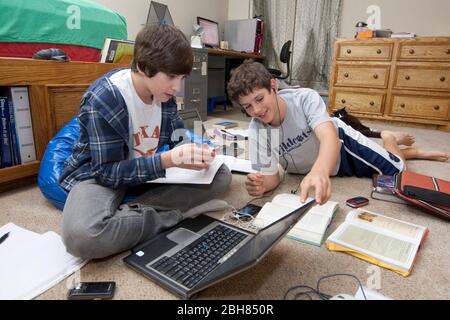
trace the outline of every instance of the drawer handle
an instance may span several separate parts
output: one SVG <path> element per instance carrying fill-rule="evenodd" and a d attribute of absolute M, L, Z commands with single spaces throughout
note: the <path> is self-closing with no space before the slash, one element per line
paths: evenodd
<path fill-rule="evenodd" d="M 370 106 L 374 106 L 375 105 L 374 101 L 372 101 L 368 104 L 370 104 Z"/>
<path fill-rule="evenodd" d="M 351 54 L 351 49 L 347 49 L 347 51 L 345 51 L 349 54 Z"/>
<path fill-rule="evenodd" d="M 410 54 L 414 54 L 415 52 L 415 50 L 414 49 L 410 49 L 409 52 Z"/>
<path fill-rule="evenodd" d="M 374 79 L 378 79 L 378 75 L 376 74 L 374 74 L 373 77 Z"/>
<path fill-rule="evenodd" d="M 345 104 L 347 102 L 345 101 L 347 100 L 343 99 L 342 98 L 341 103 Z"/>
<path fill-rule="evenodd" d="M 400 105 L 401 108 L 405 108 L 405 104 L 403 103 L 401 104 Z"/>
<path fill-rule="evenodd" d="M 440 80 L 442 82 L 443 82 L 447 79 L 445 77 L 441 77 Z"/>
<path fill-rule="evenodd" d="M 410 80 L 410 76 L 408 75 L 406 76 L 405 77 L 406 80 Z"/>
<path fill-rule="evenodd" d="M 202 100 L 200 99 L 191 99 L 190 102 L 197 103 L 195 102 L 199 102 Z"/>
<path fill-rule="evenodd" d="M 195 71 L 202 69 L 199 67 L 193 67 L 192 70 Z"/>
<path fill-rule="evenodd" d="M 348 72 L 347 74 L 346 72 L 344 75 L 345 78 L 348 78 L 349 76 Z"/>
<path fill-rule="evenodd" d="M 434 105 L 434 110 L 439 110 L 440 108 L 439 104 L 438 106 L 437 104 L 435 107 Z"/>
<path fill-rule="evenodd" d="M 450 54 L 450 49 L 447 49 L 446 54 Z"/>
<path fill-rule="evenodd" d="M 381 48 L 380 50 L 379 48 L 377 51 L 377 54 L 381 54 L 382 52 Z"/>

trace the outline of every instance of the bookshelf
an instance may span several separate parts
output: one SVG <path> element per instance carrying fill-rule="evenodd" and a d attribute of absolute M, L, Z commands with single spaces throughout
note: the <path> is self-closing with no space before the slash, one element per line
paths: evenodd
<path fill-rule="evenodd" d="M 47 61 L 41 60 L 14 58 L 0 58 L 0 86 L 24 86 L 28 87 L 31 114 L 37 161 L 0 169 L 0 193 L 21 186 L 36 182 L 36 178 L 40 165 L 40 161 L 45 151 L 46 145 L 57 132 L 61 128 L 78 112 L 80 99 L 89 85 L 100 76 L 114 68 L 127 66 L 122 64 L 83 62 L 74 61 L 70 62 Z"/>

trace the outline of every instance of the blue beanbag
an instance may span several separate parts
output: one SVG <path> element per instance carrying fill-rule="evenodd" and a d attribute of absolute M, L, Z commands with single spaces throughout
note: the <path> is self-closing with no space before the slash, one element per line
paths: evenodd
<path fill-rule="evenodd" d="M 68 194 L 59 184 L 58 180 L 64 167 L 64 162 L 71 155 L 73 147 L 79 136 L 79 125 L 76 117 L 74 117 L 55 135 L 48 144 L 42 159 L 38 175 L 38 186 L 45 197 L 47 199 L 60 210 L 63 210 Z M 211 145 L 211 142 L 199 137 L 192 132 L 188 132 L 187 135 L 192 142 L 199 143 L 207 143 Z M 123 203 L 128 202 L 136 198 L 140 194 L 131 194 L 131 192 L 125 196 Z M 164 145 L 157 152 L 161 152 L 169 150 L 169 145 Z"/>
<path fill-rule="evenodd" d="M 64 206 L 68 193 L 59 185 L 58 180 L 63 169 L 65 160 L 71 155 L 73 147 L 79 136 L 79 125 L 75 116 L 71 121 L 64 126 L 48 144 L 42 159 L 38 175 L 38 186 L 45 197 L 58 208 L 62 210 Z"/>

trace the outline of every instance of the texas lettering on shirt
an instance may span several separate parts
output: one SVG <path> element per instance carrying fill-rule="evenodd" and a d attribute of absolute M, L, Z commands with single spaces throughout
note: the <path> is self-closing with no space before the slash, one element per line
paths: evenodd
<path fill-rule="evenodd" d="M 153 155 L 156 151 L 158 145 L 160 134 L 160 127 L 158 126 L 151 128 L 147 125 L 139 127 L 138 131 L 134 132 L 133 136 L 134 140 L 134 146 L 133 151 L 135 152 L 135 156 L 149 156 Z"/>

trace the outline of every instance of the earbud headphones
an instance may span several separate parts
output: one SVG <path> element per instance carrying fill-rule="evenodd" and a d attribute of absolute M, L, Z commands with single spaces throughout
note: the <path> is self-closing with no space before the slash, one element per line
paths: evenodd
<path fill-rule="evenodd" d="M 283 180 L 284 182 L 286 171 L 288 166 L 288 162 L 286 158 L 286 154 L 290 156 L 291 159 L 295 169 L 298 174 L 299 174 L 299 172 L 293 159 L 292 155 L 287 151 L 287 152 L 281 154 L 281 155 L 286 163 L 285 167 L 282 169 L 284 169 L 284 173 Z M 281 141 L 284 141 L 284 133 L 283 126 L 281 120 L 281 113 L 278 102 L 278 98 L 277 97 L 276 102 L 278 111 L 278 115 L 280 122 L 281 133 L 282 135 Z M 292 194 L 297 194 L 299 188 L 299 184 L 298 184 L 296 189 L 293 189 L 289 192 Z M 276 94 L 276 89 L 272 87 L 272 89 Z"/>

